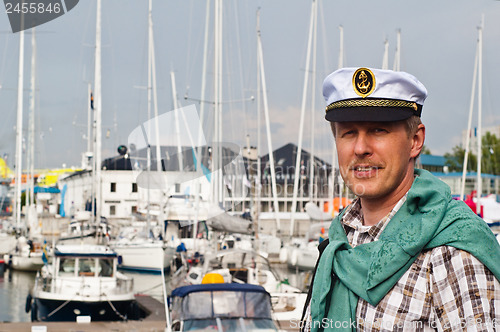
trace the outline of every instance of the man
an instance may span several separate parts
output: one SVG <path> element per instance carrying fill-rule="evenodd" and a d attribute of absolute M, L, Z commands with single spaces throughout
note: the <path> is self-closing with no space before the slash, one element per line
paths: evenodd
<path fill-rule="evenodd" d="M 350 331 L 492 331 L 500 327 L 500 246 L 486 223 L 474 214 L 464 203 L 452 199 L 449 187 L 426 171 L 414 169 L 416 160 L 422 149 L 425 138 L 425 128 L 420 119 L 423 104 L 427 94 L 425 87 L 412 75 L 402 72 L 363 68 L 345 68 L 336 71 L 325 79 L 323 93 L 327 103 L 326 120 L 330 121 L 337 148 L 340 171 L 345 183 L 358 197 L 332 221 L 327 240 L 320 245 L 320 255 L 300 327 L 307 331 L 345 330 Z"/>

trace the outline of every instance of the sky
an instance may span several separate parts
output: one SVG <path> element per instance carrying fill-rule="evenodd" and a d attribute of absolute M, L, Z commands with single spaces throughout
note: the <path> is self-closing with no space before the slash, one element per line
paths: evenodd
<path fill-rule="evenodd" d="M 401 30 L 401 70 L 415 75 L 427 88 L 429 95 L 424 105 L 422 119 L 427 129 L 426 145 L 434 155 L 442 155 L 461 143 L 462 132 L 467 126 L 479 26 L 484 16 L 482 75 L 482 123 L 484 127 L 500 125 L 500 112 L 495 105 L 495 90 L 500 81 L 500 0 L 478 0 L 404 1 L 398 0 L 318 0 L 319 5 L 315 71 L 310 70 L 305 117 L 303 124 L 303 147 L 330 162 L 333 140 L 323 114 L 325 105 L 320 87 L 324 78 L 337 68 L 341 50 L 339 26 L 343 27 L 343 66 L 381 68 L 386 39 L 389 44 L 389 68 L 393 68 L 397 31 Z M 312 1 L 266 0 L 226 1 L 223 8 L 223 141 L 260 147 L 261 156 L 289 142 L 298 144 Z M 36 145 L 35 168 L 80 167 L 82 153 L 86 151 L 88 84 L 94 82 L 94 60 L 96 0 L 81 0 L 76 7 L 62 16 L 36 28 Z M 103 158 L 115 156 L 119 145 L 127 145 L 129 133 L 149 119 L 147 98 L 148 0 L 102 0 L 102 94 Z M 172 72 L 175 76 L 178 107 L 194 104 L 200 110 L 206 11 L 206 0 L 153 0 L 154 41 L 159 114 L 174 110 Z M 0 153 L 12 168 L 15 160 L 15 137 L 19 48 L 19 33 L 13 34 L 3 6 L 0 13 Z M 205 104 L 208 114 L 203 121 L 206 137 L 213 135 L 212 112 L 214 68 L 213 5 L 210 1 L 209 45 Z M 262 98 L 258 98 L 256 13 L 259 12 L 271 136 L 268 142 Z M 23 126 L 27 135 L 31 66 L 31 29 L 25 35 Z M 472 124 L 477 127 L 477 109 Z"/>

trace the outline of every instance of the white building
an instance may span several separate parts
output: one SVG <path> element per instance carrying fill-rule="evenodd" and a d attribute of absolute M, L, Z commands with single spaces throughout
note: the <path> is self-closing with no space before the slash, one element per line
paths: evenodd
<path fill-rule="evenodd" d="M 477 155 L 477 128 L 472 128 L 471 130 L 470 141 L 470 152 L 476 155 Z M 482 134 L 484 137 L 485 133 L 489 132 L 493 135 L 494 135 L 498 138 L 500 138 L 500 125 L 496 126 L 488 127 L 482 127 Z M 466 142 L 468 134 L 467 130 L 463 130 L 462 133 L 462 146 L 465 150 L 466 144 Z"/>
<path fill-rule="evenodd" d="M 99 192 L 92 187 L 97 183 L 101 186 L 99 202 L 96 206 L 100 206 L 101 216 L 110 219 L 128 219 L 135 213 L 146 213 L 149 207 L 151 214 L 158 214 L 160 207 L 164 205 L 170 195 L 183 195 L 188 197 L 198 193 L 205 199 L 209 199 L 210 185 L 206 175 L 201 172 L 194 171 L 192 151 L 187 149 L 183 152 L 184 166 L 183 171 L 178 171 L 178 163 L 175 154 L 169 151 L 170 147 L 162 147 L 162 155 L 170 155 L 170 160 L 162 160 L 163 172 L 157 172 L 153 154 L 151 162 L 151 172 L 141 171 L 139 163 L 144 163 L 143 151 L 139 151 L 134 155 L 128 155 L 126 149 L 118 156 L 107 159 L 103 162 L 101 170 L 101 177 L 99 181 L 94 181 L 91 170 L 86 170 L 73 173 L 59 180 L 59 187 L 62 191 L 61 200 L 67 215 L 80 211 L 91 211 L 92 192 Z M 198 191 L 194 190 L 196 185 L 200 186 Z"/>

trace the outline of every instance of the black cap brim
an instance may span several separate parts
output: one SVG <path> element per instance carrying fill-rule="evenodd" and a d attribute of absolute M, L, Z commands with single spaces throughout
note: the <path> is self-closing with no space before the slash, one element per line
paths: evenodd
<path fill-rule="evenodd" d="M 389 107 L 357 106 L 359 107 L 348 107 L 330 110 L 325 114 L 325 119 L 331 122 L 361 122 L 365 121 L 370 122 L 383 122 L 404 120 L 414 115 L 420 116 L 421 107 L 419 107 L 419 111 L 416 112 L 409 108 Z"/>

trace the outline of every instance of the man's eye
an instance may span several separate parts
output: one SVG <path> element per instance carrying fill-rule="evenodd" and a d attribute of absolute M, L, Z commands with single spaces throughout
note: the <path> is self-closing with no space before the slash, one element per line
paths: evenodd
<path fill-rule="evenodd" d="M 343 137 L 348 136 L 353 134 L 355 132 L 352 130 L 348 130 L 350 131 L 346 131 L 342 133 L 342 135 Z"/>

